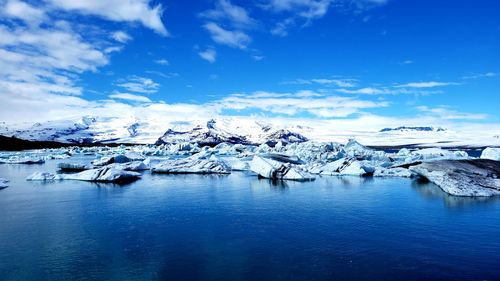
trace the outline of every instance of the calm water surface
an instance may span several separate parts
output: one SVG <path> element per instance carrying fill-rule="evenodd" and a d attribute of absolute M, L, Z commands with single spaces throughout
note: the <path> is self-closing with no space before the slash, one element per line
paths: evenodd
<path fill-rule="evenodd" d="M 242 173 L 223 176 L 179 175 L 175 176 L 145 174 L 142 180 L 123 186 L 72 181 L 46 183 L 25 181 L 25 177 L 35 171 L 55 171 L 56 159 L 43 165 L 0 165 L 0 176 L 11 180 L 10 187 L 0 191 L 0 280 L 385 280 L 500 280 L 500 199 L 465 199 L 446 196 L 433 184 L 419 184 L 407 179 L 378 178 L 374 179 L 324 177 L 312 182 L 278 184 Z"/>

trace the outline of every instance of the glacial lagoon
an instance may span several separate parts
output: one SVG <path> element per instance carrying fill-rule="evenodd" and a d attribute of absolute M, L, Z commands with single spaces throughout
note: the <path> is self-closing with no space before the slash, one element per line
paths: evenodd
<path fill-rule="evenodd" d="M 142 172 L 142 180 L 123 185 L 70 181 L 28 182 L 25 177 L 37 171 L 56 171 L 61 160 L 49 160 L 43 165 L 0 165 L 0 177 L 10 179 L 9 187 L 0 191 L 0 280 L 265 280 L 498 280 L 500 273 L 500 198 L 465 198 L 449 196 L 432 183 L 423 183 L 404 178 L 319 177 L 313 182 L 286 182 L 261 179 L 246 172 L 234 172 L 229 175 L 165 175 Z"/>

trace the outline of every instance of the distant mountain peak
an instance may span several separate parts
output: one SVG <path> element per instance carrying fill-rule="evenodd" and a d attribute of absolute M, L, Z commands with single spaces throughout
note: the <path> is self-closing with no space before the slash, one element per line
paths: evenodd
<path fill-rule="evenodd" d="M 421 131 L 430 132 L 438 132 L 445 131 L 447 130 L 440 127 L 422 126 L 399 126 L 401 127 L 391 128 L 385 128 L 381 130 L 380 131 L 380 132 L 403 131 L 418 131 L 423 132 Z"/>

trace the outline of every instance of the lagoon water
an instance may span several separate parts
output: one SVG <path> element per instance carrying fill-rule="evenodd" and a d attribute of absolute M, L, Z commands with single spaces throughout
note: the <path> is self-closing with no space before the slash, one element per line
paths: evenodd
<path fill-rule="evenodd" d="M 417 183 L 409 179 L 390 178 L 322 177 L 313 182 L 273 182 L 243 173 L 235 173 L 225 176 L 177 175 L 151 175 L 146 171 L 142 180 L 123 186 L 72 181 L 43 183 L 25 181 L 25 177 L 35 171 L 55 171 L 56 159 L 42 165 L 0 165 L 0 176 L 11 180 L 10 187 L 0 191 L 0 280 L 389 280 L 500 280 L 500 198 L 472 199 L 447 196 L 432 184 Z"/>

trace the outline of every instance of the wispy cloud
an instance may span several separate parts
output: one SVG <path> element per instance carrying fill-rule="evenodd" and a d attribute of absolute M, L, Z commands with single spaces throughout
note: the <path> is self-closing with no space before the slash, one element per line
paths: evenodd
<path fill-rule="evenodd" d="M 498 77 L 500 74 L 496 72 L 485 72 L 487 73 L 482 73 L 470 74 L 462 77 L 462 79 L 472 79 L 487 78 Z"/>
<path fill-rule="evenodd" d="M 309 85 L 316 84 L 334 86 L 344 88 L 349 88 L 357 86 L 357 81 L 359 80 L 347 78 L 342 79 L 334 78 L 336 79 L 324 78 L 315 78 L 313 79 L 299 79 L 288 81 L 283 82 L 283 84 L 288 84 Z"/>
<path fill-rule="evenodd" d="M 158 59 L 154 61 L 157 64 L 166 66 L 171 64 L 170 63 L 168 60 L 164 59 Z"/>
<path fill-rule="evenodd" d="M 294 93 L 278 93 L 261 91 L 248 94 L 233 94 L 214 103 L 223 110 L 237 110 L 255 109 L 271 113 L 292 116 L 299 114 L 307 113 L 320 118 L 346 117 L 356 113 L 361 113 L 363 109 L 386 107 L 390 103 L 383 101 L 377 102 L 346 97 L 332 96 L 323 96 L 322 94 L 309 91 L 301 91 Z"/>
<path fill-rule="evenodd" d="M 418 106 L 417 109 L 423 112 L 434 115 L 437 117 L 444 119 L 451 120 L 480 120 L 487 119 L 489 116 L 486 114 L 468 113 L 460 112 L 453 110 L 448 107 L 442 106 L 438 107 Z"/>
<path fill-rule="evenodd" d="M 113 32 L 111 36 L 112 36 L 113 39 L 121 43 L 126 43 L 126 42 L 131 40 L 133 38 L 130 35 L 123 31 L 115 31 L 117 32 Z"/>
<path fill-rule="evenodd" d="M 248 45 L 252 40 L 250 36 L 243 32 L 237 30 L 233 31 L 225 29 L 213 22 L 209 22 L 203 26 L 210 34 L 213 41 L 219 44 L 225 45 L 230 47 L 242 49 L 246 49 Z"/>
<path fill-rule="evenodd" d="M 209 48 L 204 51 L 199 52 L 198 55 L 203 59 L 211 63 L 214 63 L 216 60 L 217 54 L 216 50 L 212 48 Z"/>
<path fill-rule="evenodd" d="M 430 88 L 447 86 L 454 85 L 459 85 L 459 83 L 451 82 L 441 82 L 433 81 L 430 81 L 426 82 L 414 82 L 403 84 L 397 85 L 393 87 L 398 88 Z"/>
<path fill-rule="evenodd" d="M 210 9 L 201 13 L 200 12 L 200 17 L 205 18 L 212 21 L 223 22 L 225 21 L 232 26 L 239 29 L 246 29 L 253 28 L 257 25 L 257 21 L 250 16 L 247 10 L 242 7 L 233 4 L 228 0 L 217 0 L 214 9 Z"/>
<path fill-rule="evenodd" d="M 155 82 L 151 79 L 137 76 L 131 76 L 130 78 L 124 79 L 119 80 L 116 86 L 126 89 L 126 90 L 131 92 L 149 94 L 157 92 L 160 86 L 159 84 Z"/>
<path fill-rule="evenodd" d="M 127 93 L 124 93 L 116 92 L 108 96 L 113 99 L 119 99 L 131 101 L 136 102 L 146 103 L 150 103 L 151 101 L 149 98 L 144 96 Z"/>
<path fill-rule="evenodd" d="M 297 25 L 302 27 L 311 25 L 312 21 L 323 18 L 333 6 L 342 10 L 354 10 L 358 13 L 374 7 L 383 5 L 388 1 L 382 0 L 344 0 L 340 1 L 334 0 L 268 0 L 258 5 L 264 10 L 282 18 L 278 20 L 275 20 L 275 24 L 270 30 L 271 34 L 281 36 L 286 36 L 290 28 Z"/>

